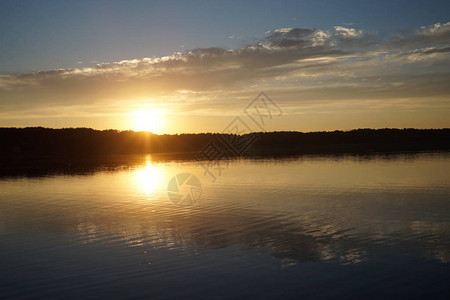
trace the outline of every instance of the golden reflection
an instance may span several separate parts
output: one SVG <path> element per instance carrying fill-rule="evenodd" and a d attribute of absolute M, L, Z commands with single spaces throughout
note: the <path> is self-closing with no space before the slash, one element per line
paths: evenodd
<path fill-rule="evenodd" d="M 145 166 L 135 171 L 135 179 L 138 186 L 148 195 L 154 193 L 158 188 L 160 186 L 164 183 L 163 181 L 164 175 L 163 168 L 157 166 L 156 164 L 152 163 L 150 156 L 146 157 L 146 162 Z"/>

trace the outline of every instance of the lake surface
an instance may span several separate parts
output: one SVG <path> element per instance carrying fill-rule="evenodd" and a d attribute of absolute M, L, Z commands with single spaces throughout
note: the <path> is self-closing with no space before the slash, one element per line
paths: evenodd
<path fill-rule="evenodd" d="M 248 298 L 253 299 L 312 298 L 316 299 L 347 298 L 447 298 L 450 291 L 450 153 L 420 153 L 357 156 L 304 156 L 279 159 L 242 159 L 227 161 L 215 179 L 204 172 L 204 165 L 196 161 L 149 155 L 109 158 L 101 162 L 55 164 L 45 169 L 43 160 L 31 160 L 28 167 L 6 167 L 0 177 L 0 299 L 125 299 L 229 299 Z M 195 205 L 180 203 L 169 197 L 168 186 L 174 176 L 181 173 L 197 176 L 202 185 L 194 190 L 178 181 L 180 194 L 195 192 Z"/>

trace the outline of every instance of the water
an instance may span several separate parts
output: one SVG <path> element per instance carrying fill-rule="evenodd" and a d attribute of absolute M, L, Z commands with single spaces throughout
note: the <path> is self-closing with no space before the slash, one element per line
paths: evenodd
<path fill-rule="evenodd" d="M 242 159 L 230 161 L 214 183 L 198 162 L 161 156 L 137 156 L 104 158 L 82 163 L 49 163 L 36 160 L 3 168 L 0 179 L 0 297 L 8 299 L 85 299 L 98 298 L 113 299 L 134 298 L 182 299 L 277 298 L 377 298 L 386 297 L 419 298 L 444 298 L 449 294 L 450 263 L 450 153 L 420 153 L 364 156 L 307 156 L 279 159 Z M 202 185 L 201 196 L 195 206 L 176 206 L 168 197 L 167 189 L 170 178 L 182 172 L 196 175 Z"/>

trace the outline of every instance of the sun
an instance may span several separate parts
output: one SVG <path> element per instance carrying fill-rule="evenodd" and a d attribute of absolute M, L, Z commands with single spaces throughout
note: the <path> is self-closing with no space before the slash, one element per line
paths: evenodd
<path fill-rule="evenodd" d="M 158 110 L 140 110 L 132 113 L 132 129 L 136 131 L 149 131 L 153 133 L 160 133 L 163 128 L 164 122 L 163 112 Z"/>

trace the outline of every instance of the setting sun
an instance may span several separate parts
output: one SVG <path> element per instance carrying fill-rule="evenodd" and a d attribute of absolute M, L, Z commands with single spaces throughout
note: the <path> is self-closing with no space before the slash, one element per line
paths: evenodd
<path fill-rule="evenodd" d="M 164 121 L 163 112 L 158 110 L 140 110 L 133 113 L 131 118 L 132 129 L 136 131 L 149 131 L 153 133 L 160 133 L 164 126 Z"/>
<path fill-rule="evenodd" d="M 226 299 L 258 298 L 375 299 L 450 299 L 450 171 L 450 127 L 450 0 L 382 0 L 188 1 L 178 0 L 164 1 L 72 0 L 58 1 L 0 0 L 0 300 L 35 299 Z"/>

